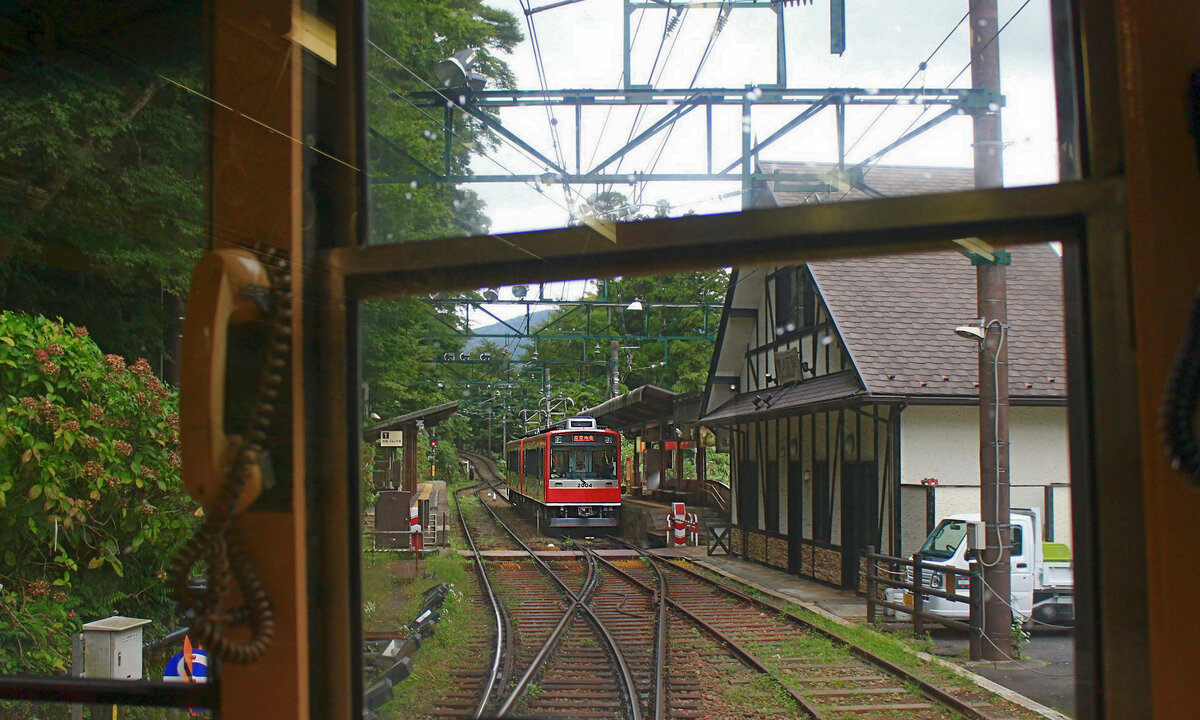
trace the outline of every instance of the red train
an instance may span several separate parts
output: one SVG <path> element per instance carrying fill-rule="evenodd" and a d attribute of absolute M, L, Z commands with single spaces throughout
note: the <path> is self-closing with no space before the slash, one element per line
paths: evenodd
<path fill-rule="evenodd" d="M 536 516 L 540 525 L 548 527 L 616 527 L 619 523 L 621 499 L 620 464 L 620 434 L 616 431 L 599 428 L 593 418 L 575 417 L 566 419 L 563 427 L 509 442 L 506 447 L 507 470 L 506 479 L 511 500 Z"/>

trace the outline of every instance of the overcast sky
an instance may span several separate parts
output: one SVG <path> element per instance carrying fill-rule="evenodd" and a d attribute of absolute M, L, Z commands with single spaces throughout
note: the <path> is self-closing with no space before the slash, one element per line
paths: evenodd
<path fill-rule="evenodd" d="M 945 43 L 908 87 L 970 87 L 970 70 L 960 74 L 969 59 L 965 0 L 848 0 L 845 54 L 829 53 L 829 0 L 815 0 L 812 5 L 790 4 L 785 11 L 788 86 L 795 88 L 901 88 L 945 38 Z M 1000 36 L 1005 182 L 1007 186 L 1049 183 L 1057 180 L 1056 128 L 1048 0 L 999 0 L 1000 24 L 1017 14 Z M 616 88 L 621 84 L 621 0 L 584 0 L 533 14 L 549 88 Z M 764 7 L 733 10 L 694 86 L 741 88 L 775 82 L 775 13 Z M 468 186 L 485 199 L 493 233 L 561 227 L 571 218 L 562 187 L 480 183 Z M 718 10 L 689 9 L 663 46 L 653 85 L 659 88 L 688 88 L 713 30 Z M 970 167 L 971 120 L 966 116 L 952 119 L 889 154 L 880 164 Z M 584 168 L 610 154 L 668 110 L 660 106 L 645 112 L 634 131 L 634 108 L 593 108 L 583 113 L 581 148 Z M 848 162 L 860 161 L 900 136 L 921 113 L 921 107 L 895 105 L 880 116 L 880 108 L 849 108 L 846 120 Z M 647 214 L 660 198 L 672 204 L 672 214 L 728 212 L 740 208 L 739 183 L 650 183 L 640 195 Z M 837 162 L 835 115 L 831 107 L 761 153 L 762 161 Z M 502 109 L 501 122 L 553 159 L 550 117 L 554 117 L 567 167 L 574 170 L 574 109 Z M 658 172 L 704 171 L 704 113 L 699 109 L 678 123 L 655 166 Z M 634 83 L 645 84 L 662 38 L 667 10 L 635 11 L 631 24 L 637 31 L 632 62 Z M 741 148 L 741 109 L 732 107 L 714 110 L 714 164 L 720 169 L 738 158 Z M 506 145 L 471 162 L 478 174 L 543 173 L 545 168 L 518 150 Z M 541 89 L 532 44 L 528 38 L 507 58 L 521 89 Z M 751 136 L 762 140 L 801 110 L 760 106 L 753 113 Z M 621 165 L 621 174 L 652 170 L 663 134 L 636 149 Z M 528 37 L 520 0 L 491 0 L 488 4 L 514 12 Z M 576 203 L 596 191 L 594 186 L 571 188 Z M 622 184 L 614 188 L 628 195 L 634 187 Z M 553 0 L 526 0 L 535 8 Z M 920 123 L 941 112 L 933 107 Z"/>
<path fill-rule="evenodd" d="M 967 3 L 944 0 L 850 0 L 847 4 L 847 50 L 841 57 L 829 53 L 829 0 L 817 0 L 811 5 L 790 5 L 785 11 L 788 85 L 797 88 L 857 87 L 898 88 L 906 82 L 966 13 Z M 1038 184 L 1056 181 L 1056 143 L 1048 0 L 1031 0 L 1000 36 L 1002 84 L 1007 103 L 1003 111 L 1006 185 Z M 549 88 L 613 88 L 619 85 L 621 70 L 621 0 L 587 0 L 533 14 Z M 732 12 L 696 81 L 696 87 L 734 87 L 775 82 L 775 15 L 763 1 L 763 9 L 739 9 Z M 477 184 L 471 187 L 486 199 L 494 233 L 562 226 L 569 218 L 561 188 Z M 664 46 L 654 84 L 658 88 L 688 87 L 716 22 L 716 9 L 690 9 Z M 953 119 L 888 155 L 881 163 L 969 167 L 971 119 Z M 849 161 L 860 160 L 896 139 L 922 111 L 915 107 L 892 107 L 878 121 L 879 108 L 849 109 L 846 124 Z M 762 160 L 836 162 L 836 125 L 831 108 L 763 151 Z M 665 198 L 681 212 L 711 213 L 738 209 L 740 197 L 717 198 L 740 188 L 736 183 L 660 183 L 648 186 L 641 197 L 646 206 Z M 585 111 L 582 126 L 582 164 L 608 156 L 627 140 L 637 110 L 617 107 L 606 120 L 607 107 Z M 656 167 L 661 173 L 704 169 L 703 112 L 696 111 L 678 123 Z M 909 87 L 945 87 L 968 63 L 967 23 L 961 24 Z M 667 10 L 636 11 L 631 22 L 638 31 L 632 60 L 634 82 L 645 83 L 659 45 Z M 554 157 L 546 108 L 503 109 L 501 121 L 548 156 Z M 714 162 L 722 167 L 739 158 L 741 140 L 739 108 L 714 111 Z M 471 164 L 476 173 L 541 172 L 544 168 L 508 145 Z M 522 89 L 540 89 L 529 37 L 508 59 Z M 755 110 L 751 133 L 761 140 L 799 112 L 795 109 L 762 108 Z M 573 109 L 553 109 L 564 156 L 572 170 L 575 153 Z M 651 170 L 661 135 L 639 147 L 621 166 L 622 173 Z M 1007 21 L 1024 3 L 1000 0 L 999 22 Z M 491 0 L 491 4 L 524 18 L 520 0 Z M 642 115 L 638 132 L 667 110 L 660 106 Z M 953 83 L 957 88 L 970 87 L 969 69 Z M 575 189 L 584 198 L 596 190 L 594 186 Z M 938 114 L 936 108 L 925 114 L 922 122 Z M 551 0 L 530 0 L 535 8 Z"/>

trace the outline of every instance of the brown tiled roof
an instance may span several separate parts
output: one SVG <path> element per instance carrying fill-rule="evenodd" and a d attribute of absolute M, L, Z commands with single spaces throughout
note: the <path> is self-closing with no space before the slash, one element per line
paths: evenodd
<path fill-rule="evenodd" d="M 839 175 L 836 165 L 827 163 L 781 162 L 764 161 L 759 163 L 759 172 L 809 175 L 839 189 L 818 191 L 794 189 L 803 183 L 794 179 L 766 183 L 771 195 L 759 198 L 759 204 L 783 206 L 861 200 L 882 197 L 940 193 L 974 189 L 974 170 L 969 168 L 921 167 L 875 165 L 863 171 L 861 181 L 865 188 L 851 186 L 856 178 L 853 171 Z"/>
<path fill-rule="evenodd" d="M 864 393 L 854 373 L 850 372 L 841 372 L 836 374 L 821 376 L 783 387 L 775 387 L 738 395 L 704 417 L 702 421 L 713 424 L 763 419 L 794 414 L 800 408 L 808 408 L 833 401 L 843 400 Z"/>
<path fill-rule="evenodd" d="M 928 253 L 813 262 L 808 265 L 869 395 L 944 398 L 978 397 L 979 364 L 976 344 L 955 334 L 953 329 L 977 319 L 976 269 L 966 257 L 954 250 Z M 1016 399 L 1062 399 L 1067 395 L 1061 258 L 1045 243 L 1011 248 L 1012 264 L 1007 269 L 1009 377 L 1010 396 Z"/>

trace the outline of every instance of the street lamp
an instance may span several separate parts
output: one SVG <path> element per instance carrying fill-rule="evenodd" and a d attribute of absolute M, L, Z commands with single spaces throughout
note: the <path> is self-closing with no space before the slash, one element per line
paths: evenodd
<path fill-rule="evenodd" d="M 483 90 L 487 81 L 486 76 L 472 70 L 477 58 L 477 50 L 468 48 L 454 53 L 448 58 L 437 63 L 433 68 L 433 73 L 442 86 L 448 88 L 465 88 L 475 92 Z"/>

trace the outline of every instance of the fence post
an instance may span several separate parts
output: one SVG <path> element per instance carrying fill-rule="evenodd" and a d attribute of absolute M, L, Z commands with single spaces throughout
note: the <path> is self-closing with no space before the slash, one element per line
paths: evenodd
<path fill-rule="evenodd" d="M 982 625 L 983 593 L 981 569 L 978 559 L 972 558 L 969 563 L 970 583 L 969 622 L 970 626 L 969 643 L 969 659 L 973 661 L 982 659 L 982 639 L 983 629 Z"/>
<path fill-rule="evenodd" d="M 867 563 L 866 567 L 867 571 L 867 596 L 866 601 L 867 621 L 869 625 L 875 625 L 876 621 L 876 607 L 875 603 L 877 591 L 877 581 L 874 579 L 877 573 L 876 567 L 877 563 L 875 556 L 875 546 L 868 546 L 866 551 Z"/>
<path fill-rule="evenodd" d="M 914 634 L 918 636 L 924 635 L 924 623 L 922 617 L 924 600 L 923 589 L 923 580 L 922 555 L 918 553 L 913 555 L 913 616 Z"/>

